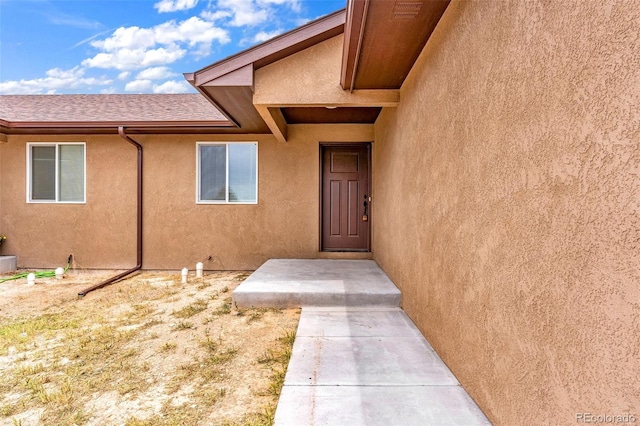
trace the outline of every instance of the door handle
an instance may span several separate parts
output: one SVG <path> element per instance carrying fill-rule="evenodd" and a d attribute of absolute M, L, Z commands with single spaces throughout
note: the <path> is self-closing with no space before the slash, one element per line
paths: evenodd
<path fill-rule="evenodd" d="M 363 215 L 362 220 L 366 222 L 367 221 L 368 221 L 367 209 L 368 205 L 368 199 L 367 194 L 364 194 L 364 201 L 363 205 L 364 209 L 363 210 Z"/>

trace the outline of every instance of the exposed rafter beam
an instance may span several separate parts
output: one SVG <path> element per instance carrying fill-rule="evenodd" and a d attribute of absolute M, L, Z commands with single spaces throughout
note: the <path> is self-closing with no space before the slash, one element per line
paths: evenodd
<path fill-rule="evenodd" d="M 256 105 L 255 107 L 277 140 L 281 142 L 287 142 L 288 130 L 288 126 L 280 108 L 278 107 L 268 107 L 264 105 Z"/>

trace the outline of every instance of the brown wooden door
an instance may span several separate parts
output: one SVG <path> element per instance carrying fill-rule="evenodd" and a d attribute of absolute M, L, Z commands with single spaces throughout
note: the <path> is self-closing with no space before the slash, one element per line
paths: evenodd
<path fill-rule="evenodd" d="M 361 144 L 333 146 L 328 145 L 322 146 L 322 251 L 369 251 L 370 218 L 369 199 L 370 194 L 369 183 L 370 144 Z"/>

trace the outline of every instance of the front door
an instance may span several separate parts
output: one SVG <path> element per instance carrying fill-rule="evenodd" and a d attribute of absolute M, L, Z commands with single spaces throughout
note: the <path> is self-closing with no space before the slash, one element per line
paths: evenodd
<path fill-rule="evenodd" d="M 325 145 L 321 146 L 322 162 L 322 230 L 321 234 L 323 251 L 369 251 L 370 216 L 369 201 L 370 192 L 369 183 L 370 144 L 359 143 L 350 145 Z"/>

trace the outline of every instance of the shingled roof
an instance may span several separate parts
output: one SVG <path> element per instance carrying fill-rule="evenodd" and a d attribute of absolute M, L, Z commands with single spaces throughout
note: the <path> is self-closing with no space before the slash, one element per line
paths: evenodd
<path fill-rule="evenodd" d="M 125 126 L 133 130 L 159 131 L 159 129 L 168 130 L 194 131 L 209 130 L 232 127 L 234 125 L 200 94 L 142 94 L 138 95 L 120 94 L 87 94 L 83 95 L 0 95 L 0 131 L 7 133 L 27 133 L 52 131 L 109 133 L 113 132 L 119 126 Z"/>

